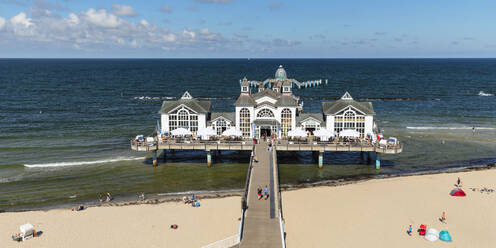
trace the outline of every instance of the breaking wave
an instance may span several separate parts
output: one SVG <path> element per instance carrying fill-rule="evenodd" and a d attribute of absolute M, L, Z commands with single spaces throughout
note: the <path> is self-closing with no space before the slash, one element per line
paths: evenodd
<path fill-rule="evenodd" d="M 414 127 L 409 126 L 405 127 L 408 129 L 419 130 L 471 130 L 474 128 L 472 127 L 467 126 L 457 127 L 442 127 L 426 126 L 422 126 Z M 492 127 L 475 127 L 476 130 L 496 130 L 496 128 Z"/>
<path fill-rule="evenodd" d="M 494 96 L 494 94 L 486 93 L 484 91 L 480 91 L 478 94 L 478 96 Z"/>
<path fill-rule="evenodd" d="M 84 161 L 64 162 L 47 163 L 35 164 L 26 164 L 23 166 L 30 168 L 34 168 L 53 167 L 72 166 L 81 165 L 100 164 L 105 163 L 109 163 L 122 161 L 139 160 L 145 159 L 145 157 L 116 157 L 118 158 L 106 159 L 91 161 Z"/>

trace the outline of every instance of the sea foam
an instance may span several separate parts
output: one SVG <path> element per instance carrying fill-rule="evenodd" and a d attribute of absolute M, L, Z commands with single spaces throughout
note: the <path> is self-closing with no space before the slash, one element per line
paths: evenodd
<path fill-rule="evenodd" d="M 443 127 L 425 126 L 418 126 L 416 127 L 409 126 L 405 127 L 408 129 L 419 130 L 471 130 L 474 128 L 470 126 L 451 127 Z M 496 128 L 492 127 L 475 127 L 476 130 L 496 130 Z"/>
<path fill-rule="evenodd" d="M 109 163 L 122 161 L 139 160 L 145 159 L 145 157 L 118 157 L 116 158 L 106 159 L 91 161 L 83 161 L 63 162 L 46 163 L 34 164 L 26 164 L 23 166 L 30 168 L 34 168 L 53 167 L 72 166 L 81 165 L 100 164 L 105 163 Z"/>
<path fill-rule="evenodd" d="M 478 94 L 478 96 L 494 96 L 494 94 L 486 93 L 484 91 L 480 91 Z"/>

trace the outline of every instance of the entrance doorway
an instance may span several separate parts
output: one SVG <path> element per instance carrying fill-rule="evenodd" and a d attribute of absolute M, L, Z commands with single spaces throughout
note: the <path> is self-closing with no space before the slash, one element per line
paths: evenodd
<path fill-rule="evenodd" d="M 305 130 L 311 135 L 313 135 L 313 133 L 315 130 L 315 128 L 306 128 Z"/>
<path fill-rule="evenodd" d="M 260 130 L 260 137 L 270 137 L 271 135 L 271 128 L 269 127 L 261 127 Z"/>

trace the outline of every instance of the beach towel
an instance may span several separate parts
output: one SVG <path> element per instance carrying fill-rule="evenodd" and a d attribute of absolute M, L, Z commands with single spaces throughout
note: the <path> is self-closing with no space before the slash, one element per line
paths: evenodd
<path fill-rule="evenodd" d="M 451 242 L 452 240 L 452 239 L 448 231 L 444 230 L 442 230 L 439 234 L 439 239 L 446 242 Z"/>

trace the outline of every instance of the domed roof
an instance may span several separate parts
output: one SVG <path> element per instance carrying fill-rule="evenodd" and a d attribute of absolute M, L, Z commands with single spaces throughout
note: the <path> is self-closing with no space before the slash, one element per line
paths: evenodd
<path fill-rule="evenodd" d="M 282 65 L 280 65 L 275 74 L 275 78 L 278 79 L 287 79 L 287 75 L 285 70 Z"/>

